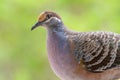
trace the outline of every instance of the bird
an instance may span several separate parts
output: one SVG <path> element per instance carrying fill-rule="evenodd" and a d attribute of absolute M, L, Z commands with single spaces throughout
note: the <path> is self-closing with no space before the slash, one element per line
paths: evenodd
<path fill-rule="evenodd" d="M 44 27 L 47 31 L 47 38 L 46 43 L 47 41 L 47 47 L 48 59 L 51 67 L 56 76 L 62 80 L 115 80 L 120 78 L 120 34 L 112 32 L 106 31 L 100 31 L 82 32 L 76 32 L 71 30 L 66 27 L 62 19 L 56 12 L 52 11 L 44 11 L 39 15 L 37 23 L 33 26 L 32 26 L 31 30 L 33 30 L 38 27 Z"/>

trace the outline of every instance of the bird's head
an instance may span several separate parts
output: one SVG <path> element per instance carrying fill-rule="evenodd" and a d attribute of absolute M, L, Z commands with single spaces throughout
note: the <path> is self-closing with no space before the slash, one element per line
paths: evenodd
<path fill-rule="evenodd" d="M 58 15 L 54 12 L 48 11 L 44 11 L 46 12 L 42 12 L 39 17 L 38 20 L 38 22 L 30 29 L 32 30 L 38 27 L 39 26 L 49 27 L 59 25 L 57 24 L 62 23 L 62 21 L 59 15 Z"/>

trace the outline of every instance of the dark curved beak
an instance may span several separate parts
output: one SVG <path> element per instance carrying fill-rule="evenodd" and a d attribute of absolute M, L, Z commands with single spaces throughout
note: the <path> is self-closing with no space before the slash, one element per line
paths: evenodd
<path fill-rule="evenodd" d="M 42 24 L 42 22 L 37 22 L 31 29 L 31 31 L 38 27 L 39 26 L 43 25 Z"/>

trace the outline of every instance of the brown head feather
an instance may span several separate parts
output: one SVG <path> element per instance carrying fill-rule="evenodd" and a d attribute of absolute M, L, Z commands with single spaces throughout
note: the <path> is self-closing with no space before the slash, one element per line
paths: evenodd
<path fill-rule="evenodd" d="M 38 20 L 38 21 L 43 22 L 41 21 L 45 21 L 51 18 L 51 17 L 55 17 L 59 19 L 61 19 L 59 15 L 54 12 L 48 11 L 44 11 L 46 12 L 42 12 L 39 17 Z"/>

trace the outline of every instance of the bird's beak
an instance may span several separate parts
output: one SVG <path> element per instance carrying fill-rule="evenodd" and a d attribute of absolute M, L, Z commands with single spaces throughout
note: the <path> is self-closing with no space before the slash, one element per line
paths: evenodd
<path fill-rule="evenodd" d="M 43 23 L 38 21 L 31 29 L 32 30 L 33 30 L 39 26 L 43 25 L 41 24 Z"/>

